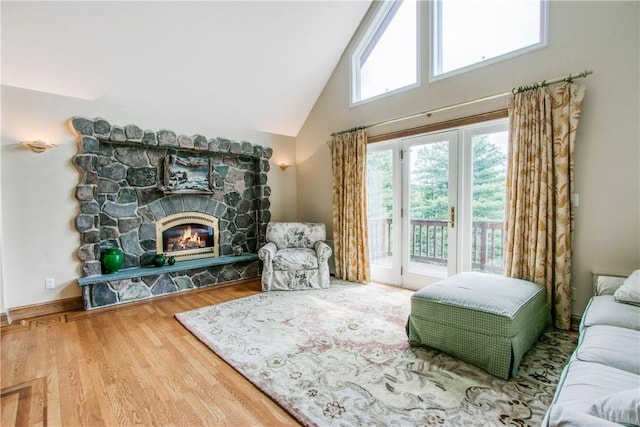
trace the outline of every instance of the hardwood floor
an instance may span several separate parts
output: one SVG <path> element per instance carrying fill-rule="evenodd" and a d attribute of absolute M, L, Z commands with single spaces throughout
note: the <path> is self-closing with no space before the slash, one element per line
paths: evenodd
<path fill-rule="evenodd" d="M 166 425 L 198 426 L 202 425 L 231 426 L 264 425 L 298 426 L 294 419 L 187 331 L 173 316 L 177 313 L 261 292 L 258 279 L 248 282 L 210 289 L 90 312 L 76 311 L 35 319 L 2 328 L 1 345 L 1 425 L 81 426 Z"/>

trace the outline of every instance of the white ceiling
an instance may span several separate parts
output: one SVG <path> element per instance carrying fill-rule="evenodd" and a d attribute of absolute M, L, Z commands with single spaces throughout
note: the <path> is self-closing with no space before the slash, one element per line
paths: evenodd
<path fill-rule="evenodd" d="M 296 136 L 371 3 L 370 0 L 349 1 L 282 1 L 118 2 L 102 1 L 80 2 L 1 1 L 2 84 L 38 91 L 127 106 L 148 111 L 191 116 L 205 120 L 210 118 L 273 133 Z"/>

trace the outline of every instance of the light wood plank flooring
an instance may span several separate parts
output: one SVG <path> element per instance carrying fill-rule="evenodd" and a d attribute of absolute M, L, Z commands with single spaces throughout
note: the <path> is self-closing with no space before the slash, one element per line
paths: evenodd
<path fill-rule="evenodd" d="M 177 313 L 261 292 L 259 280 L 248 282 L 167 297 L 89 312 L 77 311 L 32 320 L 2 328 L 1 345 L 1 425 L 80 426 L 163 425 L 198 426 L 251 426 L 262 425 L 295 426 L 300 424 L 187 331 L 173 316 Z"/>

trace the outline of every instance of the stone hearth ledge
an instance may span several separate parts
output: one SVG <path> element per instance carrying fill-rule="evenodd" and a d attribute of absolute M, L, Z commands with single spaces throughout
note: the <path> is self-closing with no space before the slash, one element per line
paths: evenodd
<path fill-rule="evenodd" d="M 143 277 L 168 273 L 178 272 L 209 267 L 210 266 L 231 264 L 236 262 L 253 261 L 258 260 L 258 255 L 250 253 L 243 253 L 242 255 L 236 256 L 223 256 L 181 261 L 174 264 L 161 267 L 150 266 L 129 268 L 112 273 L 78 278 L 77 281 L 79 286 L 85 286 L 98 283 Z"/>
<path fill-rule="evenodd" d="M 239 256 L 225 256 L 182 261 L 171 266 L 130 268 L 114 273 L 76 279 L 82 290 L 84 309 L 89 310 L 111 306 L 199 288 L 211 287 L 241 280 L 254 278 L 259 276 L 260 263 L 256 254 L 246 253 Z"/>

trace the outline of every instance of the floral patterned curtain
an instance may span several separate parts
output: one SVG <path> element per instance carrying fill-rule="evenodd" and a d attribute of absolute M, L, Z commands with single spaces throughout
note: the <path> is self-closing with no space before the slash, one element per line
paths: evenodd
<path fill-rule="evenodd" d="M 507 184 L 507 206 L 505 222 L 505 276 L 524 279 L 546 286 L 548 303 L 550 305 L 555 327 L 566 330 L 570 328 L 571 302 L 570 293 L 571 281 L 573 215 L 572 209 L 574 142 L 584 91 L 584 87 L 565 82 L 551 87 L 542 87 L 516 94 L 509 102 L 510 133 Z"/>
<path fill-rule="evenodd" d="M 337 278 L 357 282 L 369 282 L 370 270 L 368 248 L 368 237 L 366 191 L 366 167 L 367 135 L 364 129 L 334 135 L 330 145 L 332 156 L 333 184 L 333 231 L 336 274 Z"/>

